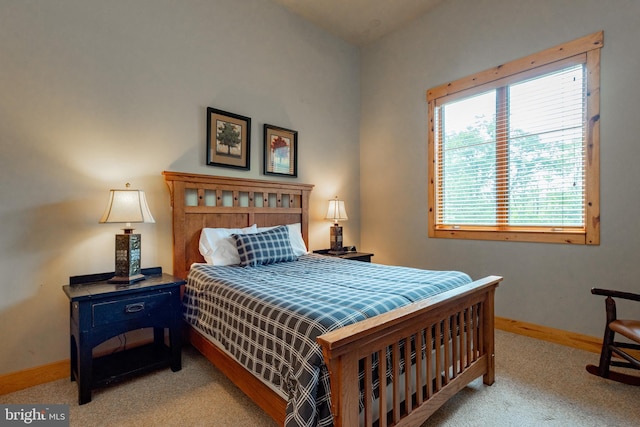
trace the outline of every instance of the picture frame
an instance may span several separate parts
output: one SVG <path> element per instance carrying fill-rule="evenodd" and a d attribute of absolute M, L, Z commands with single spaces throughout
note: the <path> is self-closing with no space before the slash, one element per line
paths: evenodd
<path fill-rule="evenodd" d="M 297 177 L 298 137 L 298 132 L 294 130 L 284 128 L 268 124 L 264 124 L 264 175 L 274 175 L 292 177 Z"/>
<path fill-rule="evenodd" d="M 207 139 L 206 143 L 207 161 L 207 165 L 249 170 L 250 166 L 251 118 L 213 108 L 208 106 L 207 111 Z"/>

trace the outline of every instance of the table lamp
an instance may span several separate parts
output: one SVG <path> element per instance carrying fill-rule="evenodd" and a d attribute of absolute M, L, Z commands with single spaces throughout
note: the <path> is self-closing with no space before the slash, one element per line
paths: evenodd
<path fill-rule="evenodd" d="M 330 229 L 330 247 L 329 254 L 341 254 L 345 253 L 343 245 L 343 239 L 342 226 L 339 226 L 338 222 L 348 220 L 348 218 L 345 207 L 344 201 L 340 200 L 336 195 L 335 199 L 329 200 L 329 205 L 326 217 L 324 218 L 327 220 L 333 221 L 334 225 Z"/>
<path fill-rule="evenodd" d="M 141 272 L 141 235 L 133 233 L 132 223 L 156 223 L 148 207 L 144 191 L 128 189 L 131 185 L 127 182 L 125 190 L 110 190 L 109 202 L 99 223 L 125 223 L 124 233 L 115 235 L 115 276 L 107 282 L 114 283 L 130 284 L 146 278 Z"/>

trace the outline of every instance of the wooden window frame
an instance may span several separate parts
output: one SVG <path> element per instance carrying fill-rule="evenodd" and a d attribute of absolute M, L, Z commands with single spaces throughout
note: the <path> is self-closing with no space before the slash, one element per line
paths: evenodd
<path fill-rule="evenodd" d="M 579 244 L 600 245 L 600 201 L 599 188 L 600 170 L 600 50 L 603 46 L 603 32 L 601 31 L 508 63 L 427 90 L 428 114 L 429 118 L 428 139 L 428 237 L 445 238 Z M 585 55 L 587 85 L 585 153 L 585 226 L 564 228 L 540 227 L 438 225 L 436 209 L 437 185 L 435 177 L 437 156 L 435 142 L 435 115 L 437 100 L 515 76 L 536 71 L 552 64 L 569 60 L 580 55 Z"/>

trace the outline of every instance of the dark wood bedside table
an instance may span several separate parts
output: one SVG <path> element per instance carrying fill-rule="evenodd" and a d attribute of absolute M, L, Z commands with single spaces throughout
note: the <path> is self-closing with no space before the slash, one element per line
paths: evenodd
<path fill-rule="evenodd" d="M 360 261 L 367 262 L 371 262 L 371 257 L 375 256 L 373 253 L 369 253 L 353 251 L 349 251 L 342 254 L 330 254 L 328 249 L 323 249 L 319 250 L 314 250 L 313 253 L 329 256 L 337 257 L 345 259 Z"/>
<path fill-rule="evenodd" d="M 69 285 L 62 286 L 70 301 L 70 328 L 71 380 L 78 383 L 78 401 L 80 405 L 91 402 L 91 390 L 154 369 L 170 366 L 173 372 L 181 370 L 181 343 L 182 311 L 180 288 L 186 281 L 161 272 L 161 267 L 142 269 L 145 280 L 126 285 L 106 283 L 114 272 L 70 277 Z M 93 358 L 93 348 L 108 339 L 132 330 L 150 327 L 154 328 L 154 339 L 152 343 Z M 165 345 L 165 327 L 169 333 L 169 345 Z"/>

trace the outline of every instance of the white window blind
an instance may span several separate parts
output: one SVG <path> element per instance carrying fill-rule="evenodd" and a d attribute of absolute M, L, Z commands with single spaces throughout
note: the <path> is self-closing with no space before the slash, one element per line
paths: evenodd
<path fill-rule="evenodd" d="M 460 226 L 533 227 L 539 226 L 555 228 L 574 227 L 585 228 L 585 166 L 586 104 L 585 65 L 579 63 L 531 77 L 512 78 L 504 85 L 439 102 L 434 110 L 436 154 L 436 225 Z"/>

